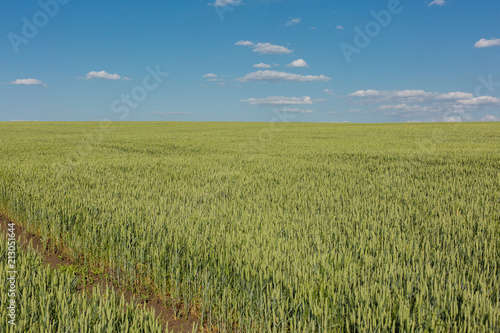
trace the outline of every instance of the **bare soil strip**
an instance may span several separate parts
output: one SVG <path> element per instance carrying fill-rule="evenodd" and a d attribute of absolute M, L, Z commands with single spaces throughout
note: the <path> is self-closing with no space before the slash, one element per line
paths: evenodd
<path fill-rule="evenodd" d="M 132 293 L 131 291 L 121 289 L 110 282 L 95 274 L 89 273 L 88 275 L 92 278 L 92 282 L 88 283 L 84 286 L 80 285 L 77 289 L 82 292 L 92 292 L 93 287 L 100 284 L 102 292 L 107 286 L 111 289 L 119 296 L 123 294 L 127 303 L 133 302 L 138 306 L 143 306 L 147 309 L 154 309 L 158 319 L 166 325 L 168 322 L 168 328 L 176 333 L 191 333 L 193 325 L 199 325 L 199 319 L 190 315 L 189 320 L 182 318 L 176 318 L 172 308 L 164 306 L 159 298 L 153 297 L 146 300 L 142 300 L 140 295 Z M 27 231 L 17 222 L 10 221 L 8 217 L 0 213 L 0 228 L 3 235 L 7 235 L 7 223 L 14 223 L 16 236 L 20 241 L 17 245 L 25 249 L 32 241 L 32 247 L 43 256 L 45 263 L 49 265 L 52 269 L 56 269 L 61 266 L 69 266 L 75 264 L 68 258 L 57 248 L 54 252 L 50 252 L 45 249 L 39 236 Z"/>

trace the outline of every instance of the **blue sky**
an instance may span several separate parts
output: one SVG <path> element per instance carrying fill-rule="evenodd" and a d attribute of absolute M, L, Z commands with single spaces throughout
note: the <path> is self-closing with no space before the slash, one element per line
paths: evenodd
<path fill-rule="evenodd" d="M 372 1 L 286 0 L 138 1 L 51 0 L 33 1 L 8 1 L 0 15 L 0 121 L 23 120 L 49 120 L 82 121 L 107 119 L 117 121 L 254 121 L 354 122 L 469 121 L 500 121 L 500 2 L 496 0 L 406 0 Z"/>

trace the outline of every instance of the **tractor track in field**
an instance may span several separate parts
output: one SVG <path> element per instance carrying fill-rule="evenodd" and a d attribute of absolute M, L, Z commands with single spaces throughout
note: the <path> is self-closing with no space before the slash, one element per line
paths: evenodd
<path fill-rule="evenodd" d="M 91 273 L 87 275 L 92 278 L 92 282 L 85 285 L 86 286 L 79 285 L 77 289 L 81 292 L 86 292 L 91 293 L 94 287 L 99 285 L 102 293 L 107 287 L 115 292 L 117 296 L 123 295 L 127 303 L 134 303 L 138 306 L 144 306 L 145 310 L 154 309 L 156 317 L 162 322 L 165 328 L 168 322 L 168 330 L 177 333 L 188 333 L 192 332 L 193 325 L 199 325 L 199 319 L 195 317 L 191 314 L 189 319 L 175 317 L 173 308 L 162 305 L 162 301 L 156 297 L 150 298 L 145 301 L 141 301 L 140 295 L 127 290 L 122 289 L 109 281 L 97 275 Z M 8 223 L 14 223 L 16 238 L 19 240 L 17 245 L 20 249 L 24 250 L 28 248 L 30 241 L 32 244 L 32 248 L 38 252 L 44 259 L 44 263 L 50 266 L 51 269 L 57 269 L 61 266 L 66 266 L 75 265 L 59 248 L 54 251 L 49 251 L 45 249 L 41 240 L 40 236 L 26 230 L 21 226 L 19 222 L 12 221 L 5 215 L 0 212 L 0 229 L 4 237 L 7 233 Z M 49 238 L 48 244 L 52 243 Z"/>

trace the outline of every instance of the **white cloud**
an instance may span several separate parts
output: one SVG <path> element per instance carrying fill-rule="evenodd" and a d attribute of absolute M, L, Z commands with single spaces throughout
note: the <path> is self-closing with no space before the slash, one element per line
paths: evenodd
<path fill-rule="evenodd" d="M 461 99 L 457 102 L 463 105 L 478 106 L 500 106 L 500 98 L 498 98 L 490 96 L 480 96 L 482 97 L 477 97 L 466 99 Z"/>
<path fill-rule="evenodd" d="M 332 96 L 334 95 L 334 90 L 330 89 L 325 89 L 322 91 L 329 95 L 333 95 Z"/>
<path fill-rule="evenodd" d="M 421 116 L 430 113 L 434 112 L 435 113 L 444 111 L 443 107 L 437 106 L 434 107 L 430 106 L 412 105 L 402 104 L 397 105 L 383 105 L 376 109 L 383 111 L 385 115 L 396 116 L 408 117 L 415 116 Z"/>
<path fill-rule="evenodd" d="M 18 80 L 8 82 L 7 84 L 14 85 L 35 85 L 39 86 L 48 87 L 48 85 L 40 80 L 36 79 L 29 78 L 27 79 L 16 79 Z"/>
<path fill-rule="evenodd" d="M 410 105 L 410 106 L 406 104 L 401 104 L 397 105 L 383 105 L 378 108 L 380 110 L 396 110 L 413 111 L 418 110 L 420 107 L 417 105 Z"/>
<path fill-rule="evenodd" d="M 273 106 L 296 105 L 308 105 L 313 104 L 312 100 L 309 96 L 297 97 L 270 96 L 265 98 L 250 98 L 241 101 L 251 104 L 249 105 L 264 106 Z"/>
<path fill-rule="evenodd" d="M 440 120 L 445 121 L 464 121 L 471 120 L 472 116 L 468 112 L 490 107 L 500 107 L 500 98 L 488 96 L 475 97 L 473 94 L 465 92 L 455 92 L 445 93 L 429 92 L 420 90 L 383 91 L 370 90 L 358 90 L 348 96 L 371 106 L 375 104 L 384 104 L 371 109 L 371 112 L 382 112 L 386 115 L 393 116 L 407 117 L 424 116 L 431 114 L 441 116 Z"/>
<path fill-rule="evenodd" d="M 422 96 L 428 93 L 422 90 L 412 90 L 392 91 L 388 91 L 366 90 L 359 90 L 349 95 L 349 96 L 354 97 L 378 97 L 383 98 L 406 97 L 411 97 Z"/>
<path fill-rule="evenodd" d="M 449 92 L 451 93 L 439 94 L 435 95 L 435 98 L 438 100 L 447 100 L 466 99 L 473 98 L 474 96 L 473 94 L 464 92 Z"/>
<path fill-rule="evenodd" d="M 120 80 L 122 77 L 120 75 L 116 74 L 112 74 L 108 73 L 105 71 L 98 71 L 100 72 L 94 71 L 90 71 L 92 72 L 87 73 L 85 78 L 86 80 L 97 79 L 116 80 Z M 123 79 L 127 79 L 129 78 L 125 78 Z"/>
<path fill-rule="evenodd" d="M 258 68 L 271 68 L 272 66 L 268 64 L 262 63 L 258 63 L 260 64 L 254 64 L 253 67 Z"/>
<path fill-rule="evenodd" d="M 289 113 L 293 113 L 310 114 L 315 113 L 314 111 L 309 109 L 305 110 L 298 108 L 292 108 L 286 107 L 284 108 L 283 108 L 276 110 L 278 112 Z"/>
<path fill-rule="evenodd" d="M 302 59 L 298 59 L 294 61 L 287 65 L 287 67 L 304 68 L 310 66 Z"/>
<path fill-rule="evenodd" d="M 217 75 L 212 73 L 208 73 L 202 76 L 204 78 L 216 78 L 219 76 Z"/>
<path fill-rule="evenodd" d="M 497 117 L 493 115 L 487 115 L 480 120 L 482 121 L 500 121 L 500 118 Z"/>
<path fill-rule="evenodd" d="M 293 52 L 293 50 L 291 50 L 283 46 L 275 45 L 274 45 L 270 43 L 259 43 L 255 45 L 253 52 L 257 52 L 261 54 L 289 54 Z"/>
<path fill-rule="evenodd" d="M 326 103 L 327 100 L 324 98 L 317 98 L 313 100 L 315 103 Z"/>
<path fill-rule="evenodd" d="M 202 77 L 206 79 L 207 82 L 220 82 L 224 80 L 220 78 L 219 77 L 217 74 L 212 73 L 206 73 L 208 74 L 204 74 Z"/>
<path fill-rule="evenodd" d="M 442 122 L 462 122 L 462 117 L 460 116 L 444 116 L 442 120 L 444 121 Z"/>
<path fill-rule="evenodd" d="M 187 115 L 191 113 L 189 112 L 182 112 L 178 111 L 168 112 L 163 112 L 151 111 L 153 112 L 148 112 L 148 114 L 157 115 Z"/>
<path fill-rule="evenodd" d="M 431 6 L 435 5 L 440 6 L 444 6 L 446 4 L 445 0 L 434 0 L 428 5 Z"/>
<path fill-rule="evenodd" d="M 340 30 L 344 30 L 344 27 L 342 25 L 338 25 L 337 27 L 336 25 L 336 29 Z"/>
<path fill-rule="evenodd" d="M 353 93 L 349 94 L 349 97 L 359 98 L 370 103 L 400 103 L 423 102 L 430 94 L 422 90 L 413 90 L 391 91 L 364 90 L 360 90 Z"/>
<path fill-rule="evenodd" d="M 230 6 L 237 6 L 242 4 L 242 1 L 240 0 L 216 0 L 214 4 L 210 3 L 209 4 L 209 5 L 213 5 L 217 7 L 224 7 L 229 5 Z"/>
<path fill-rule="evenodd" d="M 254 43 L 250 41 L 245 41 L 241 40 L 237 42 L 236 41 L 235 45 L 242 46 L 247 46 L 252 47 L 256 45 Z"/>
<path fill-rule="evenodd" d="M 500 39 L 494 38 L 488 40 L 484 38 L 482 38 L 482 39 L 475 43 L 475 47 L 478 48 L 484 48 L 489 47 L 500 46 Z"/>
<path fill-rule="evenodd" d="M 412 90 L 390 91 L 364 90 L 360 90 L 348 95 L 351 97 L 362 98 L 367 100 L 372 103 L 426 103 L 438 101 L 455 101 L 461 99 L 469 99 L 474 97 L 474 94 L 463 92 L 457 92 L 443 93 L 427 92 L 423 90 Z"/>
<path fill-rule="evenodd" d="M 291 50 L 283 46 L 271 44 L 272 43 L 258 43 L 256 44 L 250 41 L 247 41 L 241 40 L 235 43 L 235 45 L 241 46 L 245 46 L 253 48 L 253 52 L 256 52 L 262 54 L 289 54 L 293 52 L 293 50 Z"/>
<path fill-rule="evenodd" d="M 285 24 L 285 26 L 288 26 L 286 27 L 290 26 L 295 25 L 301 22 L 302 18 L 296 18 L 292 19 Z"/>
<path fill-rule="evenodd" d="M 240 82 L 258 81 L 281 82 L 286 82 L 284 81 L 293 82 L 302 82 L 323 81 L 327 81 L 331 79 L 323 75 L 318 76 L 312 75 L 301 75 L 269 70 L 263 70 L 259 71 L 250 73 L 243 77 L 235 79 Z"/>

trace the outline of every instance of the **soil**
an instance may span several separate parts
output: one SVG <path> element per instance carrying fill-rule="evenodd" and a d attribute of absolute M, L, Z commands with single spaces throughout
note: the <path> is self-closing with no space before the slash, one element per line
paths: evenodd
<path fill-rule="evenodd" d="M 199 319 L 190 315 L 189 319 L 175 317 L 173 309 L 169 307 L 164 306 L 159 298 L 150 298 L 144 301 L 141 299 L 140 295 L 132 293 L 131 291 L 121 289 L 112 283 L 94 274 L 88 274 L 92 278 L 92 282 L 88 283 L 84 286 L 79 285 L 78 289 L 82 292 L 92 292 L 93 288 L 99 284 L 103 292 L 107 286 L 111 289 L 119 296 L 123 294 L 127 303 L 133 302 L 138 306 L 143 306 L 147 309 L 154 309 L 156 315 L 161 322 L 168 326 L 169 330 L 178 333 L 188 333 L 192 332 L 193 325 L 200 326 Z M 49 265 L 52 269 L 56 269 L 60 266 L 65 266 L 74 265 L 74 263 L 57 249 L 52 252 L 46 251 L 39 236 L 29 232 L 22 227 L 19 223 L 10 221 L 7 216 L 0 214 L 0 229 L 3 234 L 7 234 L 8 223 L 14 223 L 16 238 L 21 240 L 17 245 L 26 248 L 32 241 L 32 247 L 43 256 L 45 263 Z"/>

